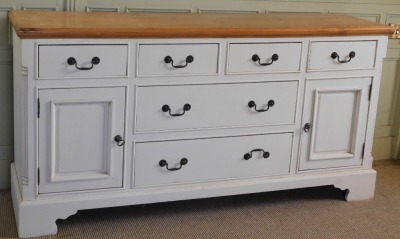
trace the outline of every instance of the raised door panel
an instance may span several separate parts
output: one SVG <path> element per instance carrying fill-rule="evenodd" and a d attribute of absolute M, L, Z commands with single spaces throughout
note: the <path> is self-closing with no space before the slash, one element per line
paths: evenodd
<path fill-rule="evenodd" d="M 365 135 L 369 102 L 369 90 L 371 82 L 371 78 L 348 78 L 346 79 L 333 79 L 307 80 L 304 105 L 301 156 L 299 169 L 302 170 L 354 166 L 358 166 L 362 164 L 363 145 L 365 139 Z"/>
<path fill-rule="evenodd" d="M 125 88 L 119 87 L 117 88 L 93 88 L 71 89 L 55 89 L 39 90 L 40 107 L 39 130 L 39 164 L 40 174 L 39 193 L 47 193 L 117 187 L 122 187 L 123 157 L 123 147 L 119 147 L 113 138 L 117 135 L 124 135 Z"/>

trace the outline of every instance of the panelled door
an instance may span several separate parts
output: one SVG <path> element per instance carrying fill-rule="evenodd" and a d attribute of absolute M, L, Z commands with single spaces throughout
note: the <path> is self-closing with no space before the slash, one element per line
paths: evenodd
<path fill-rule="evenodd" d="M 125 87 L 109 88 L 84 88 L 62 89 L 47 89 L 39 90 L 39 130 L 39 193 L 47 193 L 122 187 L 123 173 L 123 162 L 125 111 L 125 101 L 126 91 Z"/>
<path fill-rule="evenodd" d="M 363 149 L 365 138 L 369 100 L 370 88 L 372 77 L 364 77 L 362 78 L 328 79 L 310 79 L 306 80 L 302 126 L 302 141 L 300 159 L 299 170 L 319 169 L 352 166 L 362 165 Z"/>

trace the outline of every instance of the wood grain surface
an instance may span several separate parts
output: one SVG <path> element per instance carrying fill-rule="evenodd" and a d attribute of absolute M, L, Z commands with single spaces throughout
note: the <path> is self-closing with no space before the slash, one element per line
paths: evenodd
<path fill-rule="evenodd" d="M 101 12 L 60 12 L 38 11 L 23 11 L 13 10 L 8 13 L 15 31 L 20 38 L 184 38 L 241 37 L 285 37 L 308 36 L 340 36 L 363 35 L 388 35 L 394 33 L 394 28 L 342 14 L 326 13 L 279 13 L 257 14 L 202 14 L 180 13 L 123 13 Z"/>

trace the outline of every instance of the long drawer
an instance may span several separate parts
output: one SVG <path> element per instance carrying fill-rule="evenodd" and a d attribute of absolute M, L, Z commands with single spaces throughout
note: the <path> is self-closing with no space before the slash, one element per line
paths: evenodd
<path fill-rule="evenodd" d="M 136 124 L 135 128 L 136 132 L 176 130 L 207 128 L 253 126 L 287 124 L 294 124 L 298 89 L 298 81 L 288 81 L 286 82 L 236 83 L 223 84 L 201 85 L 148 86 L 140 86 L 137 91 Z"/>
<path fill-rule="evenodd" d="M 136 143 L 135 148 L 134 170 L 135 176 L 134 186 L 145 186 L 202 181 L 233 178 L 288 174 L 290 165 L 293 135 L 292 133 L 282 133 L 278 134 L 271 134 L 235 137 L 164 141 Z"/>
<path fill-rule="evenodd" d="M 116 77 L 127 77 L 128 47 L 126 44 L 117 44 L 87 45 L 83 44 L 81 45 L 39 45 L 38 50 L 38 79 L 45 78 L 93 78 Z"/>

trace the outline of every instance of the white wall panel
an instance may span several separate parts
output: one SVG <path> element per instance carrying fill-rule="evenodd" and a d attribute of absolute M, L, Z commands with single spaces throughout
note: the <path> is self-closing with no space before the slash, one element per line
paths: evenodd
<path fill-rule="evenodd" d="M 10 44 L 11 42 L 10 38 L 11 34 L 11 27 L 10 22 L 7 15 L 8 11 L 15 8 L 14 6 L 7 6 L 1 7 L 0 5 L 0 43 L 1 45 L 6 44 Z"/>
<path fill-rule="evenodd" d="M 64 1 L 62 0 L 23 0 L 19 1 L 15 1 L 20 3 L 20 8 L 18 9 L 25 10 L 50 10 L 52 11 L 65 10 L 63 9 L 64 5 Z"/>
<path fill-rule="evenodd" d="M 13 145 L 13 106 L 12 102 L 13 97 L 12 78 L 12 67 L 11 63 L 0 63 L 0 85 L 1 83 L 0 92 L 0 146 L 9 145 Z"/>

